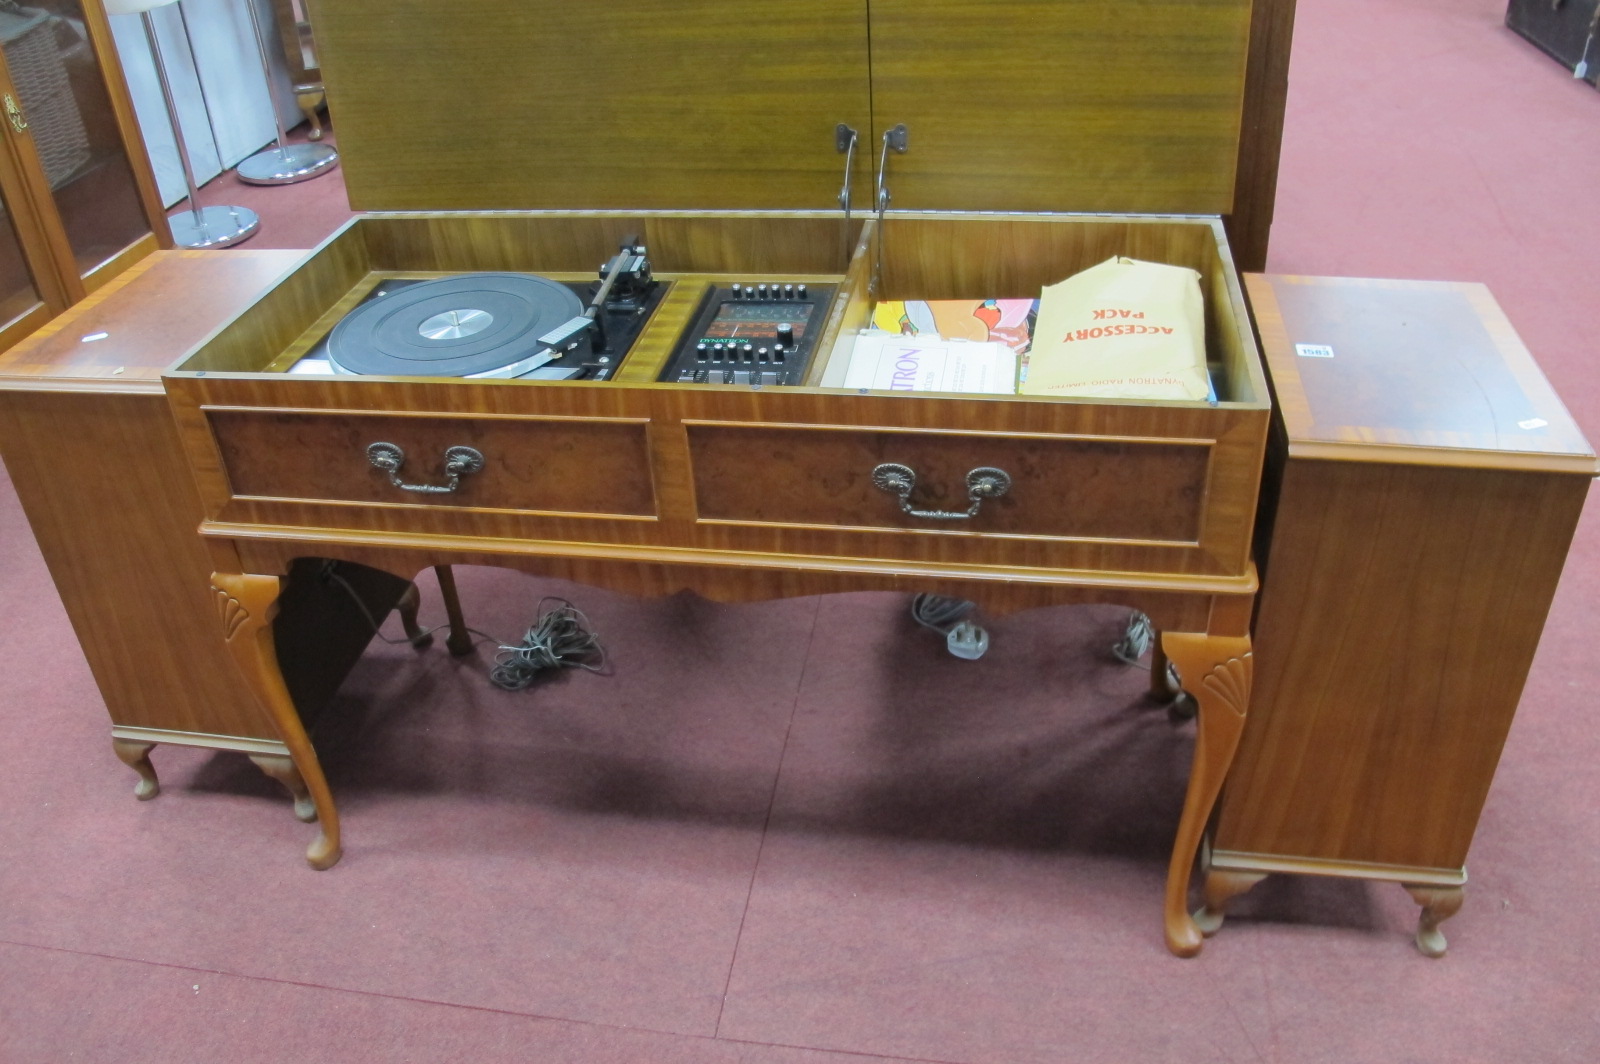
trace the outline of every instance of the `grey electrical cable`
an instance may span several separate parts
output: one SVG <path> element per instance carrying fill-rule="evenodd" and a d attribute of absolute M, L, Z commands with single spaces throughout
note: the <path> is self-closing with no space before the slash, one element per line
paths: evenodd
<path fill-rule="evenodd" d="M 920 624 L 946 636 L 946 647 L 952 655 L 967 660 L 976 660 L 985 654 L 989 645 L 988 632 L 969 618 L 977 610 L 974 602 L 920 592 L 912 601 L 912 617 Z"/>
<path fill-rule="evenodd" d="M 914 597 L 911 610 L 913 618 L 921 625 L 944 634 L 976 608 L 974 602 L 926 593 L 919 593 Z"/>
<path fill-rule="evenodd" d="M 1153 624 L 1148 616 L 1136 610 L 1130 615 L 1123 637 L 1111 647 L 1111 654 L 1126 664 L 1143 668 L 1149 667 L 1140 660 L 1151 650 L 1154 644 L 1155 635 Z"/>
<path fill-rule="evenodd" d="M 587 629 L 588 619 L 568 601 L 553 596 L 540 599 L 538 620 L 527 631 L 520 646 L 501 645 L 489 674 L 492 683 L 506 690 L 519 690 L 531 685 L 541 670 L 560 667 L 577 667 L 596 672 L 602 671 L 606 662 L 605 651 L 594 634 Z M 546 603 L 560 604 L 546 610 Z M 597 658 L 589 662 L 585 657 Z"/>
<path fill-rule="evenodd" d="M 365 618 L 377 638 L 390 645 L 410 644 L 417 645 L 426 637 L 439 629 L 442 625 L 422 630 L 416 636 L 398 639 L 388 637 L 383 634 L 381 622 L 375 618 L 359 594 L 349 582 L 332 567 L 325 567 L 320 575 L 334 582 L 344 589 Z"/>

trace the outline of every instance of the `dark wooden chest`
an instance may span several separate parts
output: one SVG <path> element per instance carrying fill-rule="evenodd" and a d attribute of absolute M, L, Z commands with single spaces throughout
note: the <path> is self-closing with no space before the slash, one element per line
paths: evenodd
<path fill-rule="evenodd" d="M 1591 85 L 1596 85 L 1600 72 L 1600 0 L 1510 0 L 1506 19 L 1508 27 L 1538 47 Z"/>

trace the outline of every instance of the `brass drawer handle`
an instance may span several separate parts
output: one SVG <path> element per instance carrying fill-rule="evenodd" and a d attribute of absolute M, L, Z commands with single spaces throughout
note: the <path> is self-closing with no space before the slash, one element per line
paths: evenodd
<path fill-rule="evenodd" d="M 979 467 L 969 471 L 966 477 L 970 505 L 966 511 L 932 511 L 916 509 L 909 500 L 915 486 L 917 473 L 908 466 L 896 463 L 881 463 L 872 470 L 872 481 L 879 489 L 899 497 L 901 509 L 907 514 L 920 519 L 941 520 L 962 520 L 977 516 L 983 500 L 1003 496 L 1010 490 L 1012 483 L 1010 475 L 1001 469 L 990 467 Z"/>
<path fill-rule="evenodd" d="M 13 97 L 8 93 L 3 96 L 4 109 L 14 131 L 20 134 L 29 128 L 29 123 L 25 115 Z"/>
<path fill-rule="evenodd" d="M 391 443 L 375 441 L 366 448 L 367 458 L 373 466 L 387 473 L 392 484 L 402 490 L 430 494 L 444 494 L 456 492 L 463 476 L 481 471 L 486 461 L 480 451 L 466 446 L 454 446 L 446 449 L 444 471 L 450 480 L 447 485 L 408 484 L 401 479 L 399 472 L 405 460 L 405 454 L 401 448 Z"/>

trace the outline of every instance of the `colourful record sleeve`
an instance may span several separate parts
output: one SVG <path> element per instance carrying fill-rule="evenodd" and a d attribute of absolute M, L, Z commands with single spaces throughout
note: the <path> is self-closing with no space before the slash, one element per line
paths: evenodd
<path fill-rule="evenodd" d="M 872 317 L 872 327 L 892 334 L 911 335 L 933 334 L 942 339 L 1005 343 L 1020 355 L 1026 354 L 1031 344 L 1031 326 L 1039 301 L 1030 299 L 991 299 L 987 300 L 901 300 L 880 302 L 875 306 Z"/>

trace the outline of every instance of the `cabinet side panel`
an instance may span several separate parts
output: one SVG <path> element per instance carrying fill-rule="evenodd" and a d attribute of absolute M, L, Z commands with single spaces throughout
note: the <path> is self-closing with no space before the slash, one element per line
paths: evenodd
<path fill-rule="evenodd" d="M 1296 0 L 1253 0 L 1250 39 L 1233 206 L 1226 219 L 1234 260 L 1241 270 L 1257 271 L 1265 268 L 1276 194 L 1288 84 L 1288 75 Z"/>
<path fill-rule="evenodd" d="M 1216 846 L 1229 852 L 1433 868 L 1461 868 L 1524 684 L 1589 483 L 1581 476 L 1291 460 L 1285 474 L 1255 637 L 1256 681 L 1251 712 L 1217 826 Z"/>
<path fill-rule="evenodd" d="M 163 394 L 0 393 L 0 447 L 27 517 L 115 724 L 276 740 L 276 729 L 239 681 L 226 654 L 209 588 L 211 562 L 196 529 L 202 513 Z"/>

